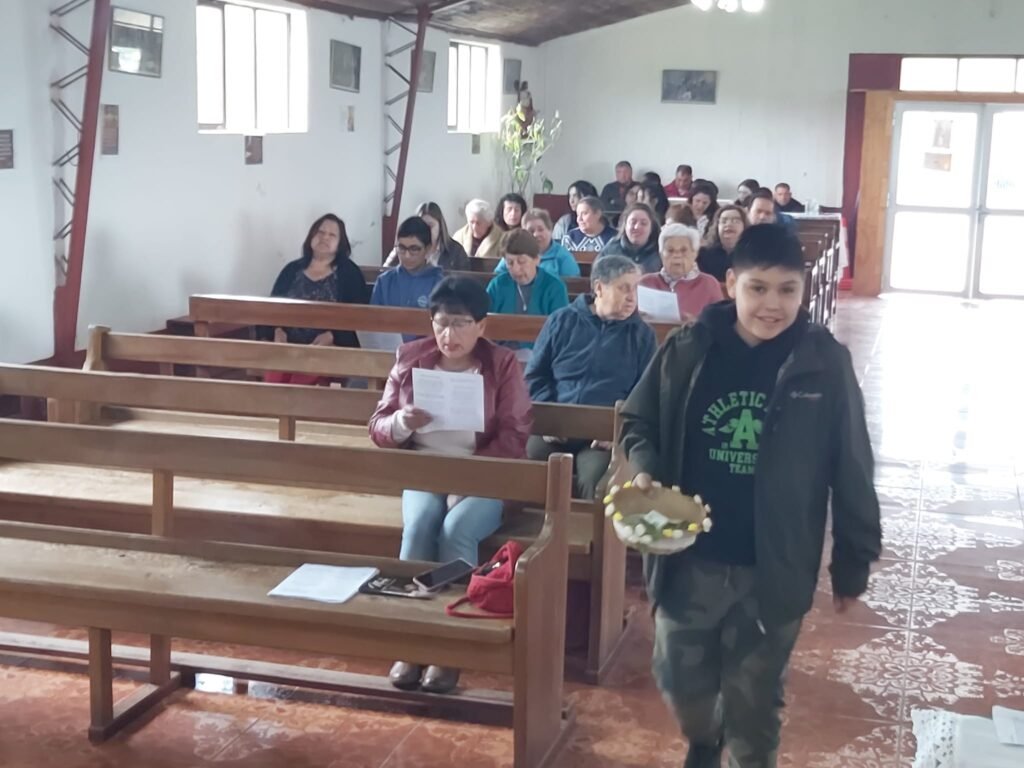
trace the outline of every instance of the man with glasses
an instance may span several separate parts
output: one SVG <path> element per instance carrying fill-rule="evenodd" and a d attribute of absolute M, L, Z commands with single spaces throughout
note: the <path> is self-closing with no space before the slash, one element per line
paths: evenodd
<path fill-rule="evenodd" d="M 428 308 L 430 293 L 444 277 L 443 269 L 429 263 L 428 254 L 432 238 L 429 225 L 418 216 L 406 219 L 400 226 L 397 235 L 396 249 L 399 259 L 399 266 L 380 275 L 375 283 L 370 303 L 374 305 L 424 309 Z M 402 340 L 407 341 L 414 339 L 416 335 L 405 335 Z"/>

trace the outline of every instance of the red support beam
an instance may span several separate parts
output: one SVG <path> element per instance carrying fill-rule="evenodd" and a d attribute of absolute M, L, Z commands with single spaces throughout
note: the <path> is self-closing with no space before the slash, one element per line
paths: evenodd
<path fill-rule="evenodd" d="M 413 50 L 411 70 L 398 166 L 392 203 L 391 214 L 382 218 L 382 253 L 386 255 L 393 248 L 400 215 L 413 123 L 418 86 L 422 64 L 426 31 L 431 15 L 431 9 L 425 3 L 417 8 L 417 31 Z"/>
<path fill-rule="evenodd" d="M 54 357 L 58 362 L 65 359 L 74 353 L 79 310 L 85 246 L 98 123 L 107 34 L 111 19 L 111 0 L 94 0 L 92 26 L 88 57 L 78 161 L 74 193 L 75 197 L 69 246 L 66 283 L 56 289 L 54 300 Z"/>

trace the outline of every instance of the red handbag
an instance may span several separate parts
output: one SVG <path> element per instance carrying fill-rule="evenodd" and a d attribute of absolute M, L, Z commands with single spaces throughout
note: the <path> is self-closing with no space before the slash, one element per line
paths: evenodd
<path fill-rule="evenodd" d="M 516 563 L 523 552 L 522 546 L 513 541 L 507 541 L 489 562 L 480 568 L 471 576 L 465 596 L 446 606 L 446 615 L 463 618 L 505 619 L 514 617 L 514 579 Z M 468 602 L 484 613 L 471 613 L 457 610 L 459 606 Z"/>

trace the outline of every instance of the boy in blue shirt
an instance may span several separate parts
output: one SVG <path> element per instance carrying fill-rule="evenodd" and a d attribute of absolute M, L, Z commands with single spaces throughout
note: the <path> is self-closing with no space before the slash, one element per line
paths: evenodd
<path fill-rule="evenodd" d="M 849 353 L 824 327 L 813 325 L 803 307 L 804 262 L 799 241 L 776 224 L 748 227 L 737 244 L 727 276 L 728 294 L 736 300 L 708 306 L 696 323 L 671 333 L 624 404 L 621 446 L 636 485 L 644 490 L 656 482 L 702 497 L 710 506 L 713 527 L 689 548 L 672 556 L 644 555 L 647 591 L 655 612 L 654 674 L 690 745 L 684 768 L 720 768 L 723 747 L 728 747 L 731 767 L 774 768 L 778 757 L 782 677 L 816 589 L 829 511 L 832 518 L 831 582 L 836 612 L 843 613 L 866 591 L 871 563 L 879 558 L 881 546 L 880 513 L 873 481 L 873 460 L 861 394 Z"/>
<path fill-rule="evenodd" d="M 402 221 L 397 233 L 396 250 L 399 258 L 400 266 L 378 275 L 370 301 L 371 305 L 426 309 L 429 304 L 429 297 L 435 286 L 445 277 L 442 268 L 429 264 L 428 253 L 432 238 L 430 228 L 422 218 L 415 216 Z M 403 335 L 403 341 L 414 340 L 416 335 Z"/>

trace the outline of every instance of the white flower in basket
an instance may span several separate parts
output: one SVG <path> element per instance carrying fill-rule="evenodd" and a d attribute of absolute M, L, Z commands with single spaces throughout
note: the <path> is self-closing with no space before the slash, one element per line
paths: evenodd
<path fill-rule="evenodd" d="M 676 553 L 693 545 L 698 535 L 711 529 L 710 507 L 703 503 L 700 496 L 687 496 L 681 493 L 678 486 L 669 489 L 656 482 L 648 491 L 642 491 L 629 481 L 620 486 L 613 486 L 604 500 L 606 516 L 611 518 L 616 535 L 628 546 L 642 552 L 662 555 Z"/>

